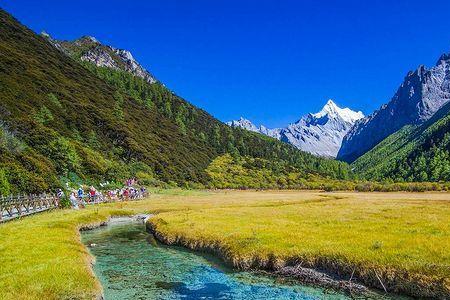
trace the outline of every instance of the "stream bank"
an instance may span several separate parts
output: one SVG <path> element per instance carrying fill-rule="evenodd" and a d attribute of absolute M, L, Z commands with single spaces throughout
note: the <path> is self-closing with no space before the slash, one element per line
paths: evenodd
<path fill-rule="evenodd" d="M 117 220 L 112 219 L 107 225 L 94 229 L 82 232 L 82 242 L 88 246 L 90 253 L 95 257 L 94 272 L 103 287 L 103 296 L 104 300 L 113 299 L 263 299 L 350 299 L 349 295 L 332 290 L 300 284 L 296 281 L 284 278 L 244 271 L 237 271 L 226 266 L 213 255 L 201 255 L 181 247 L 169 246 L 160 243 L 145 231 L 145 227 L 142 223 L 125 219 Z"/>
<path fill-rule="evenodd" d="M 245 260 L 236 257 L 226 249 L 217 244 L 211 244 L 186 240 L 184 237 L 169 238 L 157 230 L 156 226 L 151 221 L 146 223 L 147 231 L 150 233 L 160 242 L 167 245 L 184 247 L 193 251 L 210 254 L 221 259 L 227 266 L 243 271 L 254 271 L 268 274 L 268 275 L 286 279 L 293 279 L 302 284 L 323 288 L 327 290 L 331 289 L 336 291 L 343 292 L 351 298 L 378 299 L 410 299 L 405 295 L 393 294 L 385 292 L 380 289 L 384 286 L 381 280 L 368 286 L 380 288 L 379 289 L 370 289 L 365 285 L 356 281 L 353 273 L 345 278 L 340 271 L 339 266 L 328 266 L 326 261 L 321 263 L 317 268 L 302 266 L 302 262 L 279 262 L 274 256 L 267 260 L 262 260 L 257 257 Z M 413 296 L 418 296 L 413 294 L 423 292 L 419 290 L 409 292 Z M 441 299 L 441 297 L 435 297 L 434 298 Z"/>

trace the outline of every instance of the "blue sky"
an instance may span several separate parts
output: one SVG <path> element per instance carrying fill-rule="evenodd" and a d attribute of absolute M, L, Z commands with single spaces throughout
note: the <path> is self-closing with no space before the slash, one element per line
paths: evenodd
<path fill-rule="evenodd" d="M 271 127 L 280 126 L 295 121 L 305 113 L 318 111 L 330 97 L 340 104 L 368 114 L 390 99 L 408 71 L 422 64 L 433 66 L 442 52 L 450 52 L 450 1 L 284 1 L 222 0 L 84 1 L 49 1 L 1 0 L 0 6 L 36 32 L 44 30 L 59 39 L 74 39 L 83 35 L 93 35 L 103 43 L 130 50 L 138 60 L 158 78 L 179 95 L 224 121 L 244 116 L 258 124 L 263 123 Z"/>

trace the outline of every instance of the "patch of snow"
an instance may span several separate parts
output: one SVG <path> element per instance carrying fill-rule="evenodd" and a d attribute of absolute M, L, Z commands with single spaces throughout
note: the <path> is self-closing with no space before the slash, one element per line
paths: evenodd
<path fill-rule="evenodd" d="M 329 99 L 325 105 L 322 109 L 322 110 L 317 113 L 313 114 L 311 114 L 312 116 L 318 119 L 328 115 L 331 118 L 341 117 L 344 121 L 351 123 L 354 123 L 355 121 L 360 119 L 364 117 L 364 114 L 360 111 L 357 112 L 352 110 L 348 108 L 341 108 L 336 105 L 332 99 Z"/>

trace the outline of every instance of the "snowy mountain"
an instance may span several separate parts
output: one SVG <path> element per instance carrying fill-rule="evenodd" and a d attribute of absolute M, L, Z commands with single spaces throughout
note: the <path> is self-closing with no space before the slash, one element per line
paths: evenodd
<path fill-rule="evenodd" d="M 332 100 L 328 100 L 322 110 L 317 113 L 305 115 L 298 121 L 284 128 L 269 129 L 261 125 L 258 127 L 248 120 L 241 117 L 239 120 L 227 122 L 228 126 L 239 127 L 273 137 L 290 144 L 302 150 L 319 156 L 332 157 L 336 157 L 344 137 L 355 123 L 358 120 L 364 117 L 362 112 L 356 112 L 348 108 L 339 108 Z"/>
<path fill-rule="evenodd" d="M 366 152 L 371 149 L 389 135 L 397 131 L 406 125 L 418 125 L 429 119 L 445 104 L 450 100 L 450 54 L 444 54 L 440 58 L 435 66 L 430 69 L 420 65 L 417 70 L 409 72 L 401 85 L 389 103 L 385 104 L 377 111 L 363 119 L 359 120 L 344 138 L 341 149 L 339 151 L 337 158 L 351 162 Z"/>

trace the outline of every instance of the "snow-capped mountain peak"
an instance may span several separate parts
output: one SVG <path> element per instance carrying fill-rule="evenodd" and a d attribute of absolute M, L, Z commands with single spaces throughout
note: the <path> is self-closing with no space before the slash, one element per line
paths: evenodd
<path fill-rule="evenodd" d="M 352 110 L 348 108 L 341 108 L 335 104 L 335 102 L 331 99 L 329 99 L 322 109 L 322 110 L 317 113 L 310 115 L 318 119 L 325 117 L 323 116 L 327 116 L 330 118 L 335 118 L 339 117 L 340 118 L 346 122 L 350 123 L 354 123 L 355 121 L 364 117 L 364 114 L 360 111 L 357 112 Z"/>
<path fill-rule="evenodd" d="M 270 136 L 290 144 L 300 149 L 316 155 L 330 157 L 335 157 L 341 145 L 343 138 L 356 121 L 364 117 L 361 111 L 356 112 L 348 108 L 341 108 L 336 105 L 334 101 L 330 99 L 319 112 L 305 115 L 298 121 L 283 128 L 269 129 L 262 125 L 258 127 L 254 125 L 251 121 L 241 117 L 239 120 L 227 122 L 230 127 L 238 127 Z"/>

